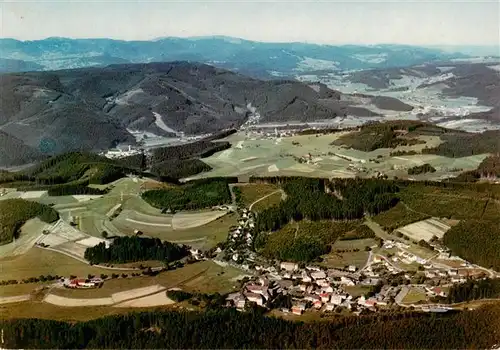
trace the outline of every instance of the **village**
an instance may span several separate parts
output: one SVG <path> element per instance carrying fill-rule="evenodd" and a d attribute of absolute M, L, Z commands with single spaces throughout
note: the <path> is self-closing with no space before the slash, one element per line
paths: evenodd
<path fill-rule="evenodd" d="M 471 264 L 451 254 L 447 248 L 434 241 L 430 244 L 436 253 L 432 259 L 425 259 L 408 251 L 409 245 L 399 241 L 386 239 L 382 241 L 382 246 L 373 246 L 365 266 L 359 269 L 353 265 L 348 265 L 342 269 L 327 268 L 318 265 L 281 261 L 269 261 L 252 250 L 254 221 L 255 217 L 253 212 L 243 208 L 238 226 L 232 228 L 223 249 L 217 248 L 215 262 L 222 265 L 231 265 L 247 272 L 240 290 L 227 295 L 227 306 L 235 307 L 239 310 L 245 310 L 253 304 L 285 314 L 301 315 L 307 312 L 348 312 L 358 315 L 363 312 L 373 312 L 386 310 L 396 307 L 409 308 L 426 312 L 446 312 L 453 309 L 450 305 L 445 303 L 449 288 L 453 284 L 466 282 L 468 278 L 482 278 L 496 276 L 495 272 Z M 416 271 L 401 269 L 400 264 L 418 264 Z M 440 262 L 448 260 L 460 263 L 455 269 Z M 396 253 L 390 254 L 383 254 L 387 249 Z M 417 294 L 418 299 L 406 297 Z M 359 290 L 366 291 L 359 294 Z"/>

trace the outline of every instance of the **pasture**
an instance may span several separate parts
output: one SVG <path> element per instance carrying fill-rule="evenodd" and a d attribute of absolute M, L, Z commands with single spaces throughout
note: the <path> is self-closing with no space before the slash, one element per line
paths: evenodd
<path fill-rule="evenodd" d="M 102 273 L 109 275 L 112 271 L 108 269 L 104 269 L 89 265 L 60 253 L 44 249 L 33 247 L 24 254 L 13 257 L 5 258 L 0 259 L 0 280 L 7 280 L 14 279 L 18 281 L 32 277 L 38 277 L 41 275 L 56 275 L 68 277 L 72 275 L 80 277 L 84 277 L 89 274 L 98 275 Z M 30 284 L 35 289 L 39 284 Z"/>
<path fill-rule="evenodd" d="M 390 156 L 391 151 L 411 151 L 420 152 L 425 146 L 432 147 L 436 146 L 442 141 L 436 136 L 418 136 L 427 143 L 408 146 L 399 146 L 394 149 L 385 148 L 369 152 L 360 151 L 339 146 L 331 145 L 331 143 L 345 133 L 341 133 L 318 135 L 298 135 L 284 138 L 266 137 L 259 135 L 238 133 L 230 136 L 226 139 L 233 144 L 233 148 L 222 151 L 204 159 L 207 164 L 211 166 L 213 170 L 191 177 L 196 178 L 223 176 L 296 176 L 327 177 L 370 177 L 380 172 L 392 176 L 407 178 L 407 169 L 417 165 L 428 163 L 436 168 L 436 172 L 414 176 L 418 179 L 437 180 L 450 174 L 457 175 L 461 171 L 471 170 L 476 168 L 487 154 L 461 158 L 450 158 L 434 155 L 423 154 L 399 156 Z"/>

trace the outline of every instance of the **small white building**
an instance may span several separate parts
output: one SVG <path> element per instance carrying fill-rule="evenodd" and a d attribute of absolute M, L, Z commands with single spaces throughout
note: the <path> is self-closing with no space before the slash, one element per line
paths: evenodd
<path fill-rule="evenodd" d="M 291 271 L 295 271 L 299 269 L 299 267 L 297 263 L 289 262 L 281 262 L 280 267 L 282 270 Z"/>

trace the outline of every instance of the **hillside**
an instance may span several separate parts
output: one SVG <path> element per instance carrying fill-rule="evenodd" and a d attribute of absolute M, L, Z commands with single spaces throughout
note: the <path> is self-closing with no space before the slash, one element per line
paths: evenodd
<path fill-rule="evenodd" d="M 46 72 L 36 72 L 0 75 L 0 131 L 23 142 L 25 147 L 39 149 L 41 154 L 53 154 L 77 150 L 99 150 L 108 148 L 117 143 L 134 143 L 135 139 L 128 130 L 144 131 L 163 136 L 172 136 L 173 131 L 189 134 L 204 134 L 241 125 L 247 118 L 250 106 L 255 107 L 265 121 L 310 121 L 330 118 L 348 113 L 361 116 L 373 114 L 361 107 L 351 108 L 348 104 L 339 102 L 341 94 L 324 86 L 320 90 L 292 80 L 268 81 L 258 80 L 203 64 L 182 62 L 114 65 L 103 68 L 92 68 Z M 0 158 L 0 166 L 13 164 L 14 160 Z M 0 149 L 2 153 L 16 140 L 11 140 Z"/>
<path fill-rule="evenodd" d="M 21 199 L 8 199 L 6 200 L 0 201 L 0 245 L 12 242 L 13 238 L 17 238 L 19 228 L 28 220 L 35 217 L 39 217 L 43 221 L 49 223 L 58 220 L 58 213 L 50 207 L 46 205 Z"/>
<path fill-rule="evenodd" d="M 35 62 L 41 66 L 37 70 L 63 69 L 94 66 L 102 66 L 117 63 L 161 62 L 179 60 L 185 60 L 216 64 L 222 68 L 230 69 L 253 76 L 260 77 L 292 76 L 298 71 L 311 71 L 328 68 L 336 70 L 366 69 L 383 67 L 406 66 L 437 60 L 466 57 L 464 54 L 450 53 L 438 49 L 401 45 L 378 45 L 374 46 L 352 45 L 335 46 L 299 43 L 267 43 L 220 36 L 207 36 L 186 38 L 168 37 L 150 41 L 128 41 L 105 39 L 84 39 L 52 38 L 30 41 L 22 41 L 11 39 L 0 39 L 0 56 L 7 59 L 21 59 L 28 62 Z"/>

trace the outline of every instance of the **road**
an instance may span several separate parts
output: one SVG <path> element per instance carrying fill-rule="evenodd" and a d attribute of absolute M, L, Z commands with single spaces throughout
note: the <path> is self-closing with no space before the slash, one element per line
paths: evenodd
<path fill-rule="evenodd" d="M 286 196 L 283 190 L 281 189 L 274 191 L 258 199 L 249 205 L 249 210 L 252 210 L 252 207 L 257 203 L 277 193 L 281 192 L 282 194 L 282 199 Z"/>

